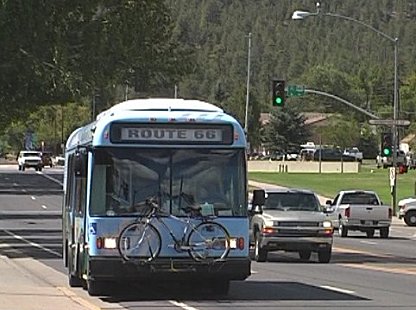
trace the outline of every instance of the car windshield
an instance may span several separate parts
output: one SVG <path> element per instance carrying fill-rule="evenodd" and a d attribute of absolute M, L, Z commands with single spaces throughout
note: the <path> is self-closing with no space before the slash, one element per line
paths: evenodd
<path fill-rule="evenodd" d="M 294 192 L 284 192 L 280 193 L 270 193 L 266 194 L 266 200 L 263 210 L 295 210 L 316 211 L 320 211 L 320 205 L 315 195 L 310 193 Z"/>
<path fill-rule="evenodd" d="M 164 212 L 180 216 L 186 214 L 185 209 L 193 204 L 201 206 L 203 214 L 222 216 L 246 216 L 245 173 L 244 150 L 180 149 L 118 149 L 95 149 L 95 160 L 93 169 L 91 203 L 90 213 L 95 216 L 134 215 L 142 214 L 146 211 L 143 207 L 147 198 L 155 197 Z"/>

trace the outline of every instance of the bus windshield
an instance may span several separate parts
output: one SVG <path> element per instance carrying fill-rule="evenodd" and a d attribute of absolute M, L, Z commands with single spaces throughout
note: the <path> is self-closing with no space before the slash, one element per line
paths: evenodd
<path fill-rule="evenodd" d="M 193 204 L 201 205 L 201 214 L 221 216 L 247 216 L 245 188 L 246 179 L 244 149 L 174 149 L 162 148 L 154 149 L 112 148 L 97 148 L 95 152 L 91 190 L 90 216 L 124 216 L 141 215 L 148 211 L 143 207 L 146 199 L 156 198 L 164 212 L 178 216 L 186 216 L 186 208 Z"/>

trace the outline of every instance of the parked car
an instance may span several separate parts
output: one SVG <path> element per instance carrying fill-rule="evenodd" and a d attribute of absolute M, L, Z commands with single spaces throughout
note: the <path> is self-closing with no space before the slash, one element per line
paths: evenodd
<path fill-rule="evenodd" d="M 404 219 L 404 222 L 409 226 L 416 226 L 416 198 L 406 198 L 399 201 L 398 204 L 399 209 L 398 216 L 399 219 Z"/>
<path fill-rule="evenodd" d="M 53 164 L 53 165 L 58 166 L 64 166 L 65 164 L 65 157 L 62 155 L 58 155 L 52 158 Z"/>
<path fill-rule="evenodd" d="M 17 158 L 18 162 L 18 168 L 19 170 L 23 171 L 27 168 L 35 168 L 36 171 L 42 171 L 43 166 L 42 162 L 41 153 L 37 151 L 20 151 Z"/>
<path fill-rule="evenodd" d="M 356 160 L 357 161 L 362 162 L 363 158 L 363 153 L 359 151 L 360 150 L 356 147 L 351 147 L 353 148 L 349 148 L 345 149 L 343 154 L 346 155 L 354 157 Z"/>
<path fill-rule="evenodd" d="M 380 154 L 378 154 L 376 160 L 377 168 L 379 168 L 383 167 L 384 169 L 388 167 L 392 167 L 393 161 L 393 157 L 391 156 L 389 157 L 383 156 Z M 396 160 L 396 164 L 399 166 L 406 166 L 407 168 L 407 160 L 405 152 L 401 150 L 398 150 L 397 153 Z"/>
<path fill-rule="evenodd" d="M 305 260 L 309 260 L 312 252 L 317 252 L 319 262 L 324 263 L 328 263 L 331 258 L 333 238 L 333 228 L 331 222 L 328 218 L 323 209 L 316 194 L 308 190 L 283 188 L 285 189 L 277 189 L 253 190 L 253 198 L 249 206 L 250 222 L 250 243 L 254 245 L 254 259 L 259 262 L 263 262 L 267 260 L 268 252 L 273 251 L 281 251 L 298 252 L 300 259 Z"/>
<path fill-rule="evenodd" d="M 317 149 L 314 154 L 313 157 L 314 161 L 320 161 L 318 160 L 325 161 L 342 161 L 340 160 L 347 162 L 356 161 L 356 158 L 353 156 L 347 155 L 343 153 L 338 149 L 326 148 L 322 148 L 324 149 Z"/>
<path fill-rule="evenodd" d="M 352 190 L 345 190 L 338 193 L 333 201 L 329 200 L 325 203 L 333 212 L 329 215 L 335 228 L 338 228 L 339 235 L 342 237 L 347 237 L 348 231 L 355 230 L 365 232 L 368 238 L 374 237 L 375 230 L 380 230 L 380 238 L 388 238 L 392 217 L 392 211 L 391 207 L 383 204 L 378 195 L 374 191 Z"/>

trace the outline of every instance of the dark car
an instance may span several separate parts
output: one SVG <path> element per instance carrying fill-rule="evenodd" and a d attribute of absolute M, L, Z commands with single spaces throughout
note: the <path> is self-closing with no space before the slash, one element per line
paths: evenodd
<path fill-rule="evenodd" d="M 53 167 L 52 158 L 52 152 L 42 152 L 41 159 L 42 157 L 42 163 L 43 167 L 48 166 L 52 168 Z"/>
<path fill-rule="evenodd" d="M 325 161 L 340 161 L 351 162 L 356 161 L 355 157 L 344 154 L 338 149 L 331 149 L 327 148 L 329 149 L 320 149 L 316 150 L 313 156 L 314 161 L 320 161 L 318 160 Z"/>

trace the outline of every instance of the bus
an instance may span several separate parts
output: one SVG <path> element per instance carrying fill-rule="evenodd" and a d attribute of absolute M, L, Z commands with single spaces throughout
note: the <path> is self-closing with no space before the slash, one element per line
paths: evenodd
<path fill-rule="evenodd" d="M 153 280 L 173 281 L 188 284 L 194 281 L 211 289 L 213 293 L 227 294 L 231 280 L 245 280 L 250 274 L 249 239 L 248 233 L 246 139 L 243 129 L 237 120 L 215 105 L 200 100 L 153 98 L 128 100 L 117 104 L 97 115 L 96 120 L 72 132 L 67 141 L 65 150 L 64 189 L 62 220 L 63 236 L 63 258 L 71 287 L 82 286 L 92 295 L 110 294 L 114 283 L 148 283 Z M 187 251 L 179 251 L 171 246 L 172 234 L 180 238 L 187 215 L 178 205 L 183 193 L 190 195 L 211 215 L 210 219 L 225 228 L 229 237 L 229 251 L 224 259 L 210 260 L 193 260 Z M 161 240 L 160 250 L 154 259 L 139 263 L 122 259 L 118 248 L 120 234 L 124 228 L 146 214 L 144 210 L 135 207 L 152 197 L 157 197 L 165 216 L 159 217 L 166 227 L 156 227 Z"/>

